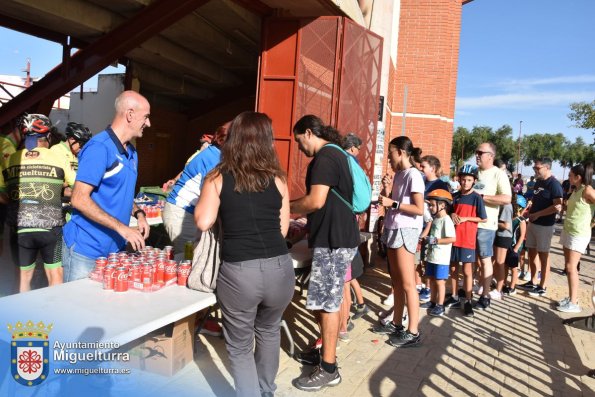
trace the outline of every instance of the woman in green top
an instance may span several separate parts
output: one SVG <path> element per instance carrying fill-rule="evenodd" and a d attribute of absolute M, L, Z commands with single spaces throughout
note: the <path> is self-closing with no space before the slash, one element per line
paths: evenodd
<path fill-rule="evenodd" d="M 577 164 L 571 168 L 569 175 L 570 184 L 576 188 L 568 200 L 567 212 L 560 240 L 564 250 L 565 266 L 569 288 L 569 296 L 558 303 L 558 310 L 564 312 L 577 313 L 582 311 L 578 303 L 578 264 L 591 239 L 591 227 L 590 222 L 595 211 L 595 191 L 590 184 L 593 176 L 593 163 Z"/>

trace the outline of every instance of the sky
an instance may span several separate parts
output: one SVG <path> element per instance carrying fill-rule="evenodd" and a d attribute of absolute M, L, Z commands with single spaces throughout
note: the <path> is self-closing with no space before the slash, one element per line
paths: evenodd
<path fill-rule="evenodd" d="M 593 45 L 595 34 L 595 0 L 475 0 L 463 6 L 455 117 L 455 127 L 462 126 L 470 129 L 476 125 L 485 125 L 496 129 L 506 124 L 512 126 L 514 138 L 518 138 L 520 121 L 522 121 L 522 136 L 538 133 L 563 133 L 571 142 L 581 135 L 587 143 L 592 140 L 590 131 L 573 127 L 568 117 L 570 103 L 581 101 L 592 102 L 595 98 L 595 51 Z M 555 167 L 554 172 L 558 178 L 562 176 L 561 167 Z M 523 175 L 530 175 L 529 167 L 523 167 Z"/>
<path fill-rule="evenodd" d="M 589 131 L 571 127 L 572 123 L 567 117 L 570 102 L 595 100 L 595 52 L 593 46 L 595 35 L 595 0 L 475 0 L 463 6 L 455 118 L 454 125 L 470 128 L 476 125 L 485 125 L 496 129 L 506 124 L 512 126 L 514 138 L 518 137 L 520 120 L 522 123 L 522 136 L 537 133 L 562 133 L 571 141 L 582 135 L 588 143 L 591 136 Z M 0 29 L 0 74 L 22 75 L 27 59 L 31 59 L 31 75 L 39 78 L 61 62 L 62 48 L 57 44 L 1 28 Z M 97 78 L 85 83 L 85 90 L 97 87 Z M 123 68 L 108 67 L 103 73 L 123 72 Z M 560 167 L 553 169 L 559 178 L 563 175 Z M 529 173 L 528 167 L 524 167 L 522 172 Z"/>

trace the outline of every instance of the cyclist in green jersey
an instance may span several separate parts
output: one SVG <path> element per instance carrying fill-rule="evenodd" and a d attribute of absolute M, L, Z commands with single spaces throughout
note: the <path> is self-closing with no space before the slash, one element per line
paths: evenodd
<path fill-rule="evenodd" d="M 67 160 L 49 149 L 49 135 L 52 128 L 51 121 L 43 114 L 28 114 L 23 117 L 21 124 L 22 131 L 25 137 L 25 148 L 17 151 L 9 157 L 7 163 L 2 166 L 0 177 L 0 202 L 8 203 L 8 224 L 11 229 L 11 240 L 15 243 L 13 259 L 20 269 L 19 292 L 29 291 L 38 253 L 41 255 L 50 286 L 62 283 L 61 243 L 64 220 L 61 201 L 64 187 L 74 185 L 75 174 Z"/>

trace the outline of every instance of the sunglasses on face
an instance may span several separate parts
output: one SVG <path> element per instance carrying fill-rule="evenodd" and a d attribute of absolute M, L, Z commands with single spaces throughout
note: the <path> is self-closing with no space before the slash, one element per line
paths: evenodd
<path fill-rule="evenodd" d="M 478 156 L 482 156 L 484 154 L 492 154 L 492 152 L 486 151 L 476 150 L 475 153 Z"/>

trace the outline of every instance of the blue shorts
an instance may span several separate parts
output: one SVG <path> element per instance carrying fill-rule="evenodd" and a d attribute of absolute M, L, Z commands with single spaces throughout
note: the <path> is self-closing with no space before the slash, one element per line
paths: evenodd
<path fill-rule="evenodd" d="M 449 278 L 450 270 L 449 271 L 450 265 L 445 265 L 437 264 L 426 262 L 425 276 L 432 277 L 437 280 L 446 280 Z"/>
<path fill-rule="evenodd" d="M 477 234 L 477 250 L 480 258 L 485 258 L 493 256 L 493 247 L 496 234 L 496 230 L 478 229 Z"/>
<path fill-rule="evenodd" d="M 474 249 L 458 247 L 453 246 L 451 252 L 451 263 L 474 263 L 476 260 L 476 250 Z"/>

